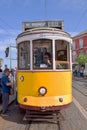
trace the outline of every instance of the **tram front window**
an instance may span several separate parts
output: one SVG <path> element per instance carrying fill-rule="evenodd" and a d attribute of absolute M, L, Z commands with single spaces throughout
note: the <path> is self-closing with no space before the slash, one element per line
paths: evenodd
<path fill-rule="evenodd" d="M 61 40 L 56 40 L 55 44 L 56 42 L 55 47 L 55 56 L 56 60 L 55 58 L 56 62 L 56 69 L 69 69 L 70 67 L 70 53 L 69 49 L 70 51 L 69 47 L 69 43 L 65 41 Z"/>
<path fill-rule="evenodd" d="M 21 69 L 29 69 L 30 67 L 30 43 L 28 42 L 23 42 L 19 44 L 18 47 L 18 68 Z"/>
<path fill-rule="evenodd" d="M 36 69 L 52 69 L 52 41 L 48 39 L 37 39 L 39 40 L 34 40 L 33 43 L 33 68 Z"/>

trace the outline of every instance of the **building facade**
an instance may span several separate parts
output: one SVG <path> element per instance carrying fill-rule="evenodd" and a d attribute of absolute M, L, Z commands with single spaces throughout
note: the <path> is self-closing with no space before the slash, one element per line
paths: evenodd
<path fill-rule="evenodd" d="M 75 63 L 76 63 L 76 58 L 79 54 L 83 54 L 87 55 L 87 30 L 83 32 L 73 37 L 72 36 L 73 41 L 72 50 L 72 62 Z"/>

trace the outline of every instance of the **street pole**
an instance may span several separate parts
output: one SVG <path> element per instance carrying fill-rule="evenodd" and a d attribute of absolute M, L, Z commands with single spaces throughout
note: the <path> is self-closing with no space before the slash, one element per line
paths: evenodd
<path fill-rule="evenodd" d="M 12 62 L 11 51 L 11 44 L 9 48 L 10 50 L 10 71 L 12 67 Z"/>

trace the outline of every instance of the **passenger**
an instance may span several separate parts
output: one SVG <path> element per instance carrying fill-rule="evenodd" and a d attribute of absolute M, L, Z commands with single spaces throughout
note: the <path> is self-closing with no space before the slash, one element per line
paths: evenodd
<path fill-rule="evenodd" d="M 47 67 L 51 67 L 52 65 L 51 61 L 51 57 L 50 53 L 46 52 L 44 56 L 44 63 L 45 65 L 46 63 Z"/>
<path fill-rule="evenodd" d="M 12 81 L 11 83 L 9 79 L 10 72 L 8 68 L 7 67 L 4 71 L 4 74 L 1 80 L 2 88 L 2 116 L 8 116 L 7 112 L 8 108 L 9 99 L 10 89 L 12 85 Z"/>
<path fill-rule="evenodd" d="M 1 67 L 0 69 L 0 88 L 1 86 L 1 80 L 3 73 Z"/>
<path fill-rule="evenodd" d="M 81 66 L 80 71 L 80 76 L 83 77 L 84 77 L 84 68 L 85 67 Z"/>

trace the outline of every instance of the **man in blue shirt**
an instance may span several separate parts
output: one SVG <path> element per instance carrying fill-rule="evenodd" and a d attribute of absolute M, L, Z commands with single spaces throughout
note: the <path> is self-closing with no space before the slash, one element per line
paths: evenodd
<path fill-rule="evenodd" d="M 10 89 L 12 85 L 12 84 L 9 79 L 10 72 L 8 68 L 7 67 L 4 71 L 4 74 L 1 80 L 2 88 L 2 116 L 7 116 L 7 111 L 9 100 Z"/>

